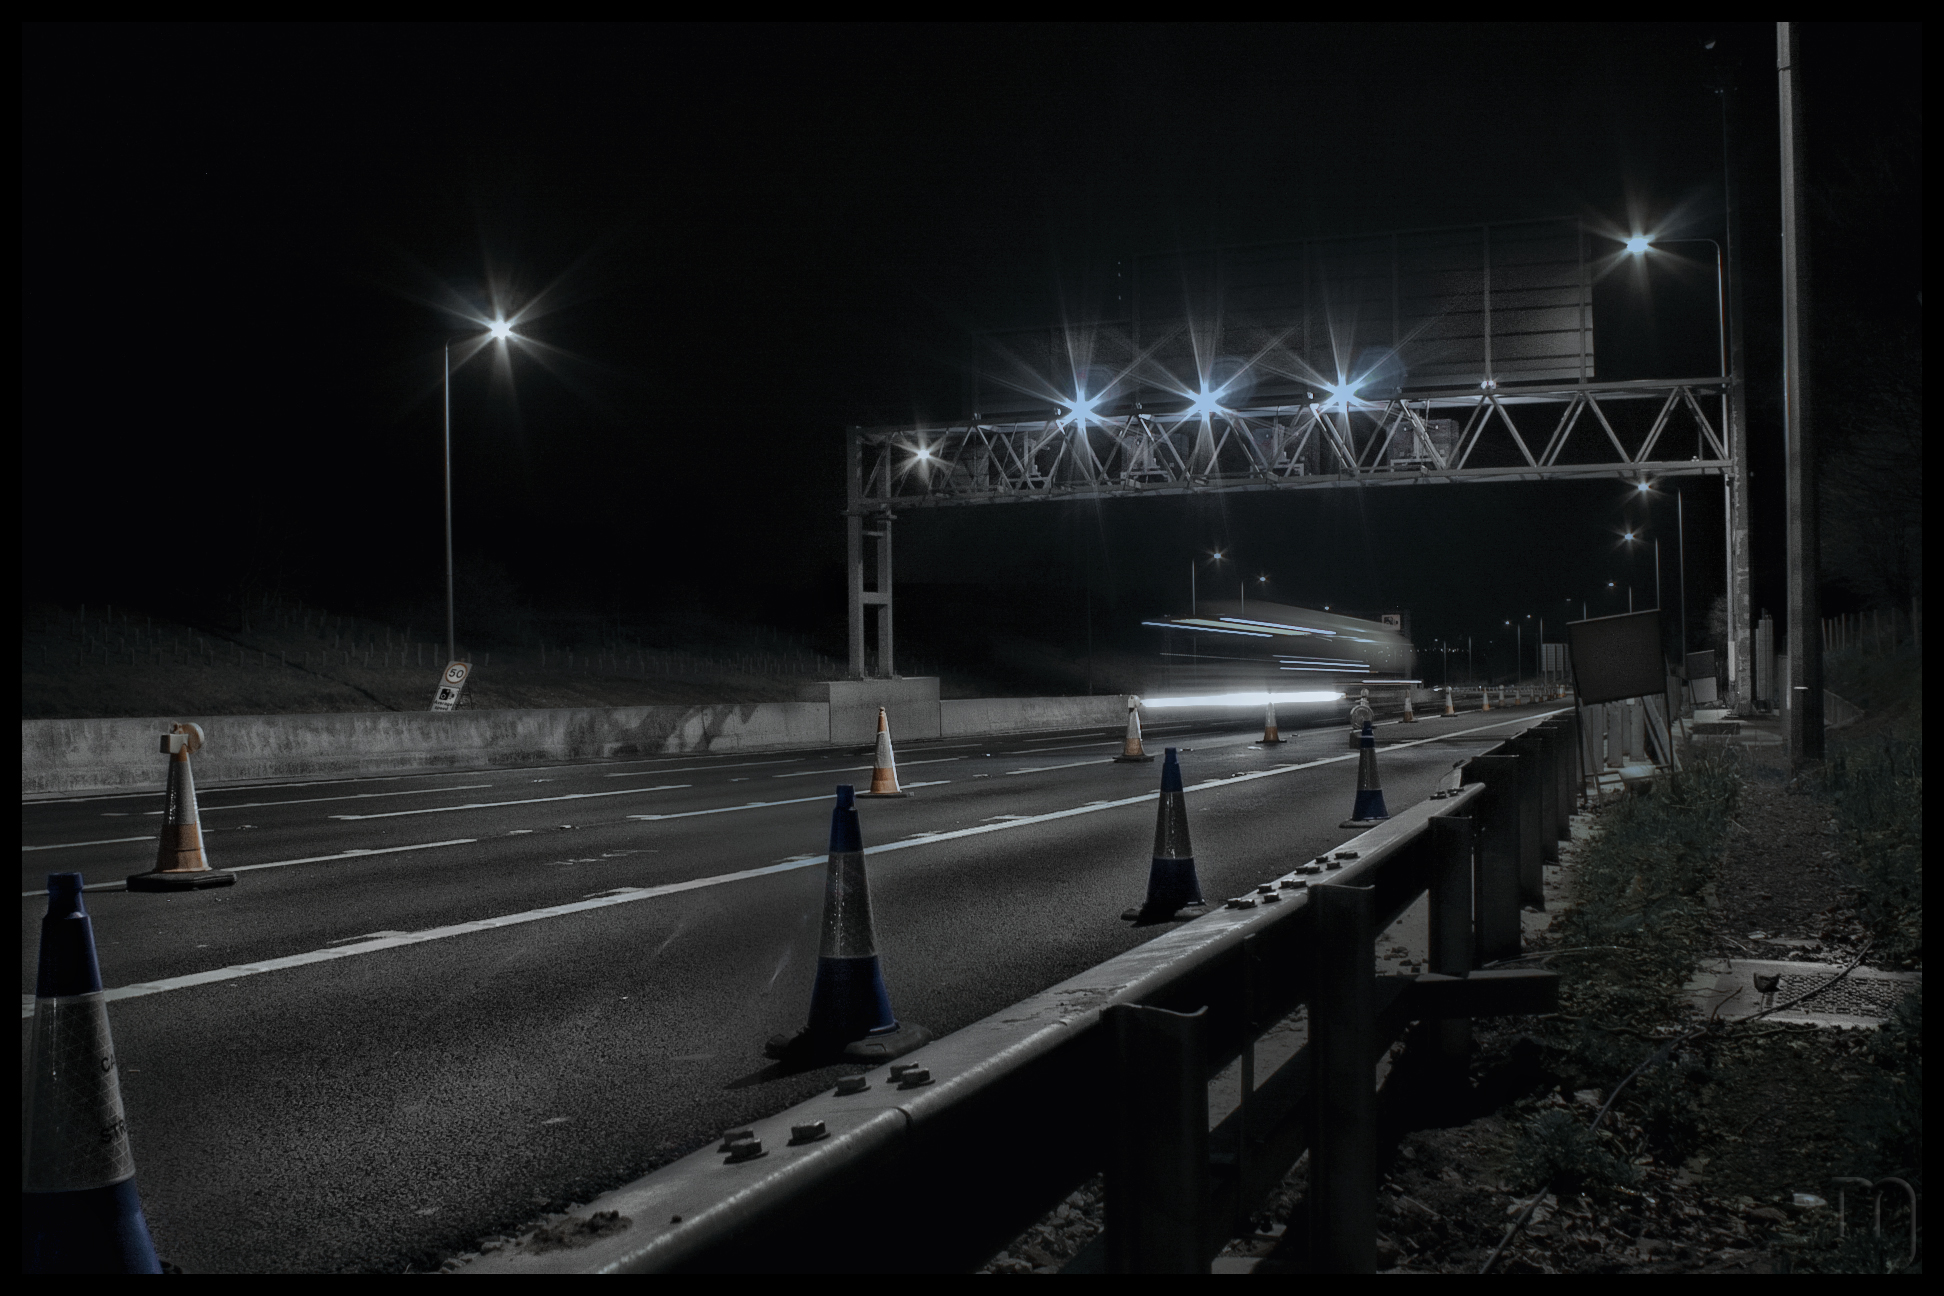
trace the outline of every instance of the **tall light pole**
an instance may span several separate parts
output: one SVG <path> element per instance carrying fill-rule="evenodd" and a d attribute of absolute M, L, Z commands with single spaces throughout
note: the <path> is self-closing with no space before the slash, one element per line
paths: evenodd
<path fill-rule="evenodd" d="M 447 641 L 448 648 L 446 661 L 456 661 L 456 639 L 452 505 L 452 488 L 451 345 L 449 336 L 443 346 L 443 450 L 442 459 L 443 481 Z M 512 323 L 497 317 L 487 324 L 487 337 L 503 344 L 516 336 Z"/>
<path fill-rule="evenodd" d="M 1790 670 L 1789 752 L 1793 765 L 1822 760 L 1825 754 L 1823 674 L 1819 628 L 1819 547 L 1812 379 L 1806 322 L 1810 319 L 1807 192 L 1802 174 L 1805 127 L 1796 64 L 1802 27 L 1796 22 L 1777 23 L 1783 234 L 1783 310 L 1788 589 L 1788 641 Z"/>

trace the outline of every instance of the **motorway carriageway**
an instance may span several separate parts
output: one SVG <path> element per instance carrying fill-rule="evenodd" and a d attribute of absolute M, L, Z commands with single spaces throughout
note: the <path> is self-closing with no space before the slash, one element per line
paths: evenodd
<path fill-rule="evenodd" d="M 161 1255 L 186 1271 L 303 1272 L 429 1268 L 442 1255 L 624 1182 L 741 1124 L 802 1101 L 848 1067 L 783 1076 L 760 1053 L 769 1035 L 802 1026 L 816 961 L 832 788 L 870 782 L 867 752 L 831 751 L 660 758 L 200 788 L 199 805 L 211 863 L 239 873 L 235 887 L 176 894 L 127 893 L 119 879 L 153 866 L 164 762 L 153 793 L 62 796 L 22 802 L 22 999 L 26 1045 L 46 873 L 77 870 L 86 876 L 143 1197 Z M 1215 905 L 1348 838 L 1357 762 L 1334 724 L 1263 749 L 1251 732 L 1165 726 L 1149 735 L 1153 764 L 1116 764 L 1117 731 L 901 744 L 897 761 L 909 799 L 860 802 L 879 943 L 896 1012 L 943 1035 L 1159 934 L 1118 919 L 1145 892 L 1162 746 L 1179 746 L 1203 893 Z M 1382 782 L 1393 810 L 1422 799 L 1460 762 L 1547 713 L 1537 707 L 1379 726 Z"/>

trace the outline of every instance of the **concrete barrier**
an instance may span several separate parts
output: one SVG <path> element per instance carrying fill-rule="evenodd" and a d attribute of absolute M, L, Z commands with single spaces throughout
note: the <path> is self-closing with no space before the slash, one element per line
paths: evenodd
<path fill-rule="evenodd" d="M 1125 698 L 1117 696 L 953 699 L 940 702 L 938 732 L 941 737 L 976 736 L 1014 732 L 1120 726 L 1126 723 Z"/>
<path fill-rule="evenodd" d="M 175 720 L 194 720 L 209 737 L 195 764 L 199 783 L 488 767 L 554 760 L 648 756 L 696 751 L 761 751 L 829 745 L 829 708 L 820 703 L 767 703 L 743 705 L 477 710 L 442 713 L 339 713 L 259 716 L 176 716 L 165 719 L 30 720 L 22 722 L 22 794 L 160 787 L 164 771 L 155 739 Z"/>
<path fill-rule="evenodd" d="M 198 784 L 403 773 L 590 759 L 619 759 L 698 752 L 766 751 L 868 745 L 874 732 L 877 705 L 887 705 L 896 741 L 1120 727 L 1126 722 L 1122 696 L 935 699 L 936 681 L 892 681 L 902 692 L 872 681 L 830 687 L 829 701 L 679 706 L 345 713 L 147 718 L 26 720 L 22 722 L 22 795 L 161 788 L 165 773 L 156 738 L 178 720 L 201 724 L 209 740 L 194 761 Z M 1143 725 L 1208 724 L 1253 728 L 1256 714 L 1198 709 L 1143 711 Z M 1314 709 L 1289 707 L 1284 721 Z"/>

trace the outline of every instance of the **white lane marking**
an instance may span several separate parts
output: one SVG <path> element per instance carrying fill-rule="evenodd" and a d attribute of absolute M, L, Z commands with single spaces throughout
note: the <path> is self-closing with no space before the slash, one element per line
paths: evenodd
<path fill-rule="evenodd" d="M 1083 767 L 1101 763 L 1109 763 L 1112 758 L 1097 758 L 1092 760 L 1080 761 L 1044 767 L 1030 767 L 1005 771 L 1007 775 L 1025 774 Z"/>
<path fill-rule="evenodd" d="M 209 805 L 198 802 L 198 810 L 204 813 L 227 809 L 272 807 L 338 801 L 350 799 L 384 798 L 411 795 L 427 795 L 445 793 L 458 790 L 473 790 L 494 786 L 490 784 L 484 784 L 378 793 L 349 794 L 341 796 L 223 805 Z M 164 810 L 154 810 L 145 813 L 152 816 L 164 814 Z"/>
<path fill-rule="evenodd" d="M 805 758 L 799 757 L 780 760 L 736 763 L 732 764 L 716 764 L 665 769 L 657 769 L 654 773 L 709 771 L 719 769 L 755 767 L 786 763 L 799 763 Z M 608 778 L 623 777 L 638 777 L 642 771 L 624 771 L 603 775 Z"/>
<path fill-rule="evenodd" d="M 1111 745 L 1114 740 L 1101 740 L 1101 741 L 1073 744 L 1065 746 L 1055 746 L 1023 749 L 1001 753 L 1003 755 L 1034 755 L 1067 750 L 1078 750 L 1084 748 Z"/>
<path fill-rule="evenodd" d="M 406 811 L 365 814 L 335 814 L 328 817 L 339 820 L 359 820 L 478 809 L 606 797 L 687 788 L 691 784 L 676 784 L 603 792 L 572 794 L 486 803 L 470 803 L 462 805 L 424 808 Z"/>
<path fill-rule="evenodd" d="M 938 780 L 925 782 L 905 782 L 901 784 L 901 789 L 912 789 L 935 786 L 948 785 L 953 780 Z"/>
<path fill-rule="evenodd" d="M 155 841 L 158 834 L 150 833 L 137 837 L 128 837 L 117 839 L 105 839 L 90 841 L 72 842 L 33 846 L 24 846 L 20 849 L 24 852 L 52 850 L 107 844 L 117 844 L 140 841 Z"/>
<path fill-rule="evenodd" d="M 843 773 L 874 769 L 873 765 L 860 765 L 838 769 L 813 771 L 800 771 L 771 775 L 772 778 L 790 778 Z M 897 761 L 898 768 L 936 763 L 946 763 L 966 759 L 964 756 L 923 760 Z"/>
<path fill-rule="evenodd" d="M 757 868 L 652 887 L 634 889 L 618 894 L 382 938 L 332 946 L 304 953 L 108 989 L 103 998 L 111 1003 L 397 948 L 602 909 L 610 906 L 714 887 L 805 867 L 814 860 Z M 33 1016 L 34 1002 L 31 996 L 23 995 L 23 1020 Z"/>
<path fill-rule="evenodd" d="M 811 856 L 757 868 L 626 891 L 576 902 L 426 930 L 399 937 L 388 937 L 106 990 L 103 998 L 109 1002 L 152 995 L 447 938 L 508 927 L 787 872 L 823 862 L 825 856 Z M 1153 803 L 1153 792 L 1139 796 L 1102 802 L 1004 823 L 996 823 L 868 847 L 864 854 L 876 854 L 1052 821 L 1124 806 Z M 1356 758 L 1356 752 L 1193 785 L 1184 790 L 1192 793 Z M 1524 722 L 1523 717 L 1473 729 L 1439 735 L 1396 746 L 1413 746 Z M 33 1016 L 33 999 L 23 994 L 23 1020 Z"/>
<path fill-rule="evenodd" d="M 473 843 L 479 839 L 453 839 L 442 841 L 386 848 L 354 849 L 329 855 L 242 865 L 223 865 L 222 872 L 238 872 L 308 863 L 361 858 L 371 856 Z M 89 884 L 83 887 L 83 891 L 126 890 L 125 882 Z M 23 892 L 21 897 L 26 898 L 46 895 L 46 890 Z"/>
<path fill-rule="evenodd" d="M 626 816 L 629 820 L 646 821 L 656 821 L 717 814 L 745 810 L 832 800 L 830 794 L 820 794 L 815 796 L 773 801 L 762 801 L 733 806 L 719 807 L 695 811 L 664 814 L 639 814 Z"/>

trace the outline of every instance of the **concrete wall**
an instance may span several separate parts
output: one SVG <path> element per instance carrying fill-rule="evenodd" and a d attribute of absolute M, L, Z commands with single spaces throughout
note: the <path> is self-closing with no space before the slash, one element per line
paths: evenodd
<path fill-rule="evenodd" d="M 757 751 L 868 745 L 874 733 L 877 706 L 886 705 L 896 741 L 1123 725 L 1122 697 L 937 700 L 935 680 L 832 683 L 828 701 L 732 705 L 344 713 L 262 716 L 187 716 L 147 719 L 30 720 L 22 722 L 22 795 L 161 787 L 165 771 L 157 739 L 178 718 L 201 724 L 208 740 L 194 762 L 202 784 L 474 768 L 565 760 L 638 757 L 689 752 Z M 1192 718 L 1176 711 L 1145 716 L 1178 721 Z"/>

